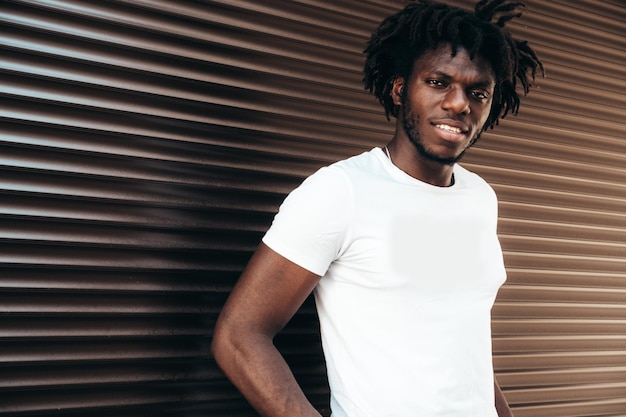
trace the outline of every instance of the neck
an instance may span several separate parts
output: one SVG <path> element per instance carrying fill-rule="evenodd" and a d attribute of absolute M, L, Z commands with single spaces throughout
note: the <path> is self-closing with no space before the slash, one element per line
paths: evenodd
<path fill-rule="evenodd" d="M 392 163 L 397 167 L 412 177 L 426 183 L 440 187 L 448 187 L 454 185 L 454 178 L 453 173 L 454 165 L 448 165 L 438 162 L 430 160 L 419 154 L 411 144 L 406 142 L 400 142 L 394 138 L 384 149 Z"/>

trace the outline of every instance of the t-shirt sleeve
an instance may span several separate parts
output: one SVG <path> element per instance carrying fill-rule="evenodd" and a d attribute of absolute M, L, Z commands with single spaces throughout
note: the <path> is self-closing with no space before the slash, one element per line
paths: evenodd
<path fill-rule="evenodd" d="M 305 180 L 300 186 L 290 193 L 280 207 L 270 228 L 262 239 L 265 244 L 285 258 L 318 275 L 323 276 L 331 263 L 337 258 L 344 244 L 352 211 L 352 191 L 349 179 L 339 168 L 327 167 L 321 169 Z"/>

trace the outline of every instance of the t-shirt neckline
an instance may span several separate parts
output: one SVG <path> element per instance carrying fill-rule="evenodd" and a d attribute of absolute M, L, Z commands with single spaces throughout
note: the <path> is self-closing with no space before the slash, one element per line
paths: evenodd
<path fill-rule="evenodd" d="M 385 169 L 395 178 L 405 183 L 435 190 L 439 190 L 443 192 L 455 190 L 460 188 L 461 177 L 460 173 L 459 165 L 455 163 L 453 170 L 453 174 L 455 177 L 455 181 L 453 185 L 446 187 L 442 187 L 427 183 L 411 176 L 395 165 L 385 153 L 384 147 L 377 147 L 377 157 L 383 161 L 381 161 Z"/>

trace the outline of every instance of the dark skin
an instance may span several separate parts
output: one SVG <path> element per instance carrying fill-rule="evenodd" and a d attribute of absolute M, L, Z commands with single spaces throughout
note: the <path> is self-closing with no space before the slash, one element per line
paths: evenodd
<path fill-rule="evenodd" d="M 212 352 L 219 365 L 228 377 L 262 416 L 273 417 L 301 416 L 306 417 L 321 417 L 306 398 L 286 363 L 272 342 L 274 337 L 288 322 L 322 278 L 291 262 L 261 243 L 232 292 L 223 309 L 217 322 L 212 343 Z M 394 82 L 392 94 L 395 104 L 401 107 L 394 136 L 388 146 L 394 164 L 413 177 L 436 186 L 449 186 L 452 180 L 453 160 L 461 156 L 474 137 L 480 133 L 489 113 L 494 83 L 491 67 L 481 59 L 471 60 L 462 48 L 455 57 L 451 57 L 449 45 L 427 52 L 416 61 L 413 71 L 407 80 L 398 76 Z M 494 387 L 498 417 L 514 417 L 496 381 Z M 404 102 L 402 92 L 407 89 Z"/>
<path fill-rule="evenodd" d="M 212 346 L 213 355 L 224 372 L 261 416 L 282 417 L 294 416 L 311 417 L 321 417 L 306 398 L 286 363 L 273 344 L 273 338 L 295 313 L 318 283 L 320 277 L 291 262 L 261 243 L 249 263 L 222 310 L 215 329 Z"/>
<path fill-rule="evenodd" d="M 459 49 L 455 57 L 451 56 L 451 49 L 447 45 L 434 50 L 426 51 L 416 62 L 408 80 L 401 77 L 395 79 L 391 93 L 394 103 L 400 107 L 394 137 L 388 146 L 394 164 L 413 177 L 430 184 L 443 187 L 451 185 L 453 164 L 465 151 L 476 136 L 480 134 L 489 114 L 495 82 L 491 67 L 486 61 L 478 58 L 472 61 L 464 49 Z"/>

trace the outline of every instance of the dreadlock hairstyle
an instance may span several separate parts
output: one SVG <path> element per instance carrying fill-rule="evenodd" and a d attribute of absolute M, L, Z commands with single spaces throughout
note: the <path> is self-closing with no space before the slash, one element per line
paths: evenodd
<path fill-rule="evenodd" d="M 472 60 L 478 55 L 489 62 L 493 69 L 496 82 L 491 110 L 483 129 L 492 128 L 509 113 L 517 114 L 521 102 L 516 90 L 518 80 L 526 95 L 538 69 L 543 73 L 543 65 L 526 41 L 516 40 L 503 29 L 507 21 L 522 15 L 515 10 L 525 5 L 519 2 L 509 3 L 504 0 L 480 0 L 475 6 L 473 13 L 465 10 L 429 0 L 421 0 L 409 4 L 401 11 L 385 19 L 371 37 L 364 51 L 366 56 L 363 81 L 365 89 L 373 93 L 384 107 L 387 119 L 398 116 L 398 107 L 393 103 L 391 92 L 394 80 L 398 77 L 407 78 L 415 61 L 428 49 L 434 49 L 442 43 L 449 43 L 454 57 L 459 47 L 465 48 Z"/>

